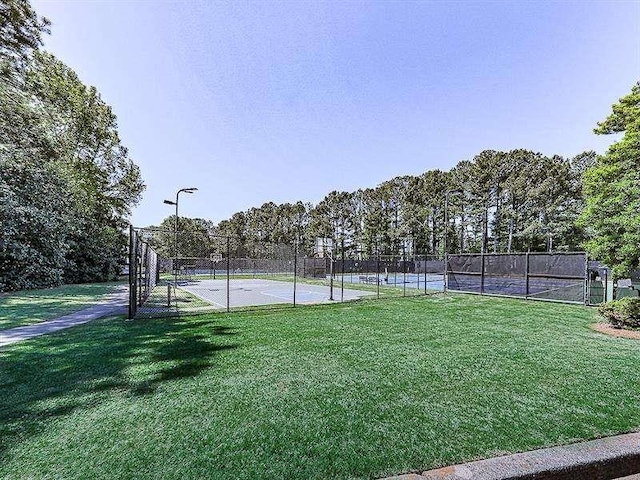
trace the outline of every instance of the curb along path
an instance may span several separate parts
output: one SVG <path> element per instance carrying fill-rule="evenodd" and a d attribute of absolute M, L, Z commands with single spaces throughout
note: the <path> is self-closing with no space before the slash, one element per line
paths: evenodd
<path fill-rule="evenodd" d="M 124 313 L 128 302 L 128 290 L 119 288 L 115 291 L 102 297 L 99 304 L 54 319 L 31 325 L 23 326 L 0 331 L 0 347 L 2 347 L 42 335 L 54 332 L 89 322 L 96 319 L 110 315 Z"/>
<path fill-rule="evenodd" d="M 408 474 L 390 477 L 384 480 L 519 480 L 599 480 L 612 479 L 640 472 L 640 433 L 632 433 L 562 446 L 548 448 L 445 467 L 416 474 Z M 637 480 L 638 476 L 634 475 L 628 479 Z"/>

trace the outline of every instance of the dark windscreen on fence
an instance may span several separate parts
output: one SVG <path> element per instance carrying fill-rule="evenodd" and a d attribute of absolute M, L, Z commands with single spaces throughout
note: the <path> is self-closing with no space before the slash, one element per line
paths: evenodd
<path fill-rule="evenodd" d="M 481 293 L 482 257 L 480 254 L 468 254 L 466 255 L 449 255 L 447 262 L 447 289 L 476 293 Z"/>
<path fill-rule="evenodd" d="M 534 299 L 581 303 L 585 301 L 586 261 L 586 254 L 581 252 L 575 253 L 529 253 L 507 254 L 471 254 L 449 255 L 447 262 L 447 289 L 464 292 L 523 297 Z"/>

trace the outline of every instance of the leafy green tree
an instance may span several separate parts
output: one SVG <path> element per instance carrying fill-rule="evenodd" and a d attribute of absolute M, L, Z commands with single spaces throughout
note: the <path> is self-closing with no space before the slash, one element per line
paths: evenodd
<path fill-rule="evenodd" d="M 334 242 L 335 248 L 334 253 L 340 255 L 342 254 L 341 248 L 344 243 L 345 247 L 345 254 L 347 246 L 350 253 L 352 244 L 354 243 L 353 226 L 354 219 L 353 210 L 352 193 L 346 192 L 332 191 L 322 199 L 316 207 L 310 210 L 309 215 L 309 229 L 311 238 L 330 238 Z"/>
<path fill-rule="evenodd" d="M 70 203 L 66 194 L 67 186 L 63 178 L 54 165 L 32 161 L 12 154 L 0 156 L 0 242 L 0 291 L 6 291 L 46 287 L 63 283 L 66 264 L 66 256 L 69 248 L 68 239 L 72 219 L 68 212 Z"/>
<path fill-rule="evenodd" d="M 131 161 L 118 136 L 116 117 L 94 87 L 86 87 L 73 71 L 50 54 L 39 51 L 43 35 L 48 33 L 49 20 L 38 17 L 27 0 L 2 0 L 0 4 L 0 172 L 5 195 L 15 212 L 27 212 L 31 220 L 29 224 L 20 224 L 19 217 L 5 210 L 3 220 L 4 238 L 0 258 L 4 289 L 27 284 L 40 286 L 110 279 L 118 274 L 126 258 L 127 237 L 124 232 L 131 207 L 138 202 L 144 188 L 138 167 Z M 22 282 L 17 278 L 25 272 L 18 267 L 27 251 L 33 261 L 41 256 L 38 265 L 55 265 L 56 271 L 63 269 L 62 274 L 44 276 L 49 283 L 38 280 Z M 29 227 L 45 220 L 37 212 L 49 204 L 53 213 L 51 217 L 60 221 L 60 227 L 50 239 L 59 246 L 53 248 L 39 237 L 38 230 Z M 47 189 L 32 182 L 47 181 Z M 60 254 L 64 254 L 64 262 L 57 261 Z M 64 213 L 64 222 L 55 212 Z M 45 224 L 41 231 L 48 232 Z"/>
<path fill-rule="evenodd" d="M 229 240 L 229 254 L 237 258 L 246 257 L 248 253 L 246 244 L 247 240 L 247 220 L 245 212 L 235 212 L 230 219 L 221 221 L 217 226 L 217 231 L 220 236 L 215 238 L 216 246 L 216 252 L 220 253 L 227 252 L 227 237 Z"/>
<path fill-rule="evenodd" d="M 50 21 L 43 17 L 39 17 L 28 1 L 20 0 L 1 0 L 0 5 L 0 75 L 6 79 L 14 76 L 15 71 L 24 67 L 28 62 L 33 51 L 37 50 L 42 44 L 42 35 L 49 33 Z"/>
<path fill-rule="evenodd" d="M 583 224 L 593 229 L 593 236 L 585 245 L 591 254 L 612 267 L 614 276 L 618 278 L 627 276 L 635 269 L 640 268 L 640 81 L 631 88 L 631 93 L 620 99 L 612 108 L 612 113 L 593 130 L 598 134 L 624 133 L 623 138 L 610 146 L 606 154 L 599 157 L 596 165 L 586 171 L 584 179 L 584 188 L 587 204 L 582 217 Z"/>
<path fill-rule="evenodd" d="M 26 73 L 26 85 L 28 90 L 37 100 L 45 113 L 42 117 L 52 142 L 53 157 L 51 161 L 59 165 L 71 187 L 69 193 L 74 205 L 75 227 L 69 239 L 65 280 L 72 283 L 102 280 L 113 278 L 118 274 L 126 257 L 127 236 L 124 232 L 131 207 L 137 203 L 144 188 L 138 167 L 132 162 L 125 147 L 121 144 L 117 130 L 117 120 L 111 109 L 101 98 L 95 87 L 86 87 L 73 71 L 50 54 L 38 52 Z"/>

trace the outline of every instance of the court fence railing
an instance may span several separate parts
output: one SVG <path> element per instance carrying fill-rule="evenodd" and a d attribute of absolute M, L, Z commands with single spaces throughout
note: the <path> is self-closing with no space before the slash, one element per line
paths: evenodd
<path fill-rule="evenodd" d="M 348 301 L 365 298 L 382 298 L 427 295 L 444 291 L 444 260 L 435 256 L 403 253 L 396 255 L 383 255 L 377 252 L 367 253 L 345 247 L 329 256 L 317 257 L 297 242 L 281 243 L 262 241 L 247 241 L 237 237 L 210 235 L 196 236 L 192 233 L 156 228 L 138 228 L 130 227 L 129 276 L 130 297 L 128 318 L 168 316 L 207 312 L 227 312 L 237 310 L 276 308 L 309 304 Z"/>
<path fill-rule="evenodd" d="M 328 256 L 317 257 L 298 242 L 282 243 L 263 241 L 248 241 L 235 237 L 205 234 L 195 237 L 193 233 L 154 228 L 131 228 L 129 256 L 129 318 L 168 316 L 212 312 L 290 307 L 307 304 L 349 301 L 357 299 L 389 298 L 428 295 L 445 291 L 511 297 L 535 300 L 595 305 L 610 299 L 612 289 L 607 268 L 590 260 L 585 252 L 523 253 L 498 254 L 490 253 L 449 254 L 442 258 L 432 255 L 402 252 L 395 255 L 384 255 L 379 252 L 366 252 L 344 247 Z"/>

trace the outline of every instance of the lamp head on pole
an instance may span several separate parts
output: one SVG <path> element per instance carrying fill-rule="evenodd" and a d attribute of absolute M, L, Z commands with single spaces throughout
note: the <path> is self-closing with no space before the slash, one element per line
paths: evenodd
<path fill-rule="evenodd" d="M 177 203 L 170 200 L 164 200 L 163 203 L 166 204 L 170 205 L 174 205 Z"/>

